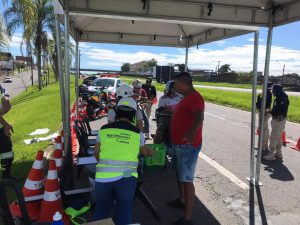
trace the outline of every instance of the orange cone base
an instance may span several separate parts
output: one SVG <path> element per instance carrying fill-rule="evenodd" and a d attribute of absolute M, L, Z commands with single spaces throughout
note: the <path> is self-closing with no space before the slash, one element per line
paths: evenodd
<path fill-rule="evenodd" d="M 31 219 L 29 220 L 36 221 L 38 219 L 40 212 L 40 200 L 39 202 L 29 203 L 26 204 L 26 206 L 29 218 Z M 16 201 L 15 203 L 11 203 L 9 207 L 11 212 L 14 217 L 22 218 L 22 214 L 19 206 Z"/>

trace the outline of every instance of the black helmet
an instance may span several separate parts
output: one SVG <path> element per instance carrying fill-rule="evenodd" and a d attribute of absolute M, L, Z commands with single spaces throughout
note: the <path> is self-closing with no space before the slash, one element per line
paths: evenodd
<path fill-rule="evenodd" d="M 168 81 L 165 87 L 165 91 L 164 89 L 165 93 L 168 93 L 173 90 L 174 91 L 175 86 L 174 85 L 174 81 Z"/>
<path fill-rule="evenodd" d="M 275 96 L 276 95 L 277 96 L 282 94 L 283 92 L 283 87 L 282 86 L 278 84 L 274 84 L 272 88 L 272 90 Z"/>

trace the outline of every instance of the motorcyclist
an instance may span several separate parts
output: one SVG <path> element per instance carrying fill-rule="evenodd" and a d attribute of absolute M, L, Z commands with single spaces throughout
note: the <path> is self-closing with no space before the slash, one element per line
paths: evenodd
<path fill-rule="evenodd" d="M 121 99 L 125 97 L 133 97 L 134 95 L 133 88 L 126 84 L 121 84 L 116 90 L 116 100 L 117 102 Z M 138 109 L 136 112 L 135 122 L 137 127 L 143 132 L 144 131 L 143 124 L 143 117 L 141 111 Z M 108 117 L 108 123 L 111 123 L 116 121 L 116 112 L 114 108 L 110 109 L 109 108 L 107 119 Z"/>

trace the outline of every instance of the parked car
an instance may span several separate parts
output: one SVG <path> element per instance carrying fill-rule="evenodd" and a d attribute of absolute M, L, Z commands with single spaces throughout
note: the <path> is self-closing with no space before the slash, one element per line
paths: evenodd
<path fill-rule="evenodd" d="M 11 78 L 12 77 L 7 76 L 4 80 L 3 83 L 12 83 L 13 82 Z"/>
<path fill-rule="evenodd" d="M 88 87 L 88 91 L 92 93 L 99 91 L 99 89 L 105 89 L 109 92 L 113 94 L 117 93 L 116 92 L 116 88 L 122 84 L 121 80 L 118 78 L 110 78 L 106 77 L 104 78 L 98 78 L 94 80 L 92 84 Z"/>

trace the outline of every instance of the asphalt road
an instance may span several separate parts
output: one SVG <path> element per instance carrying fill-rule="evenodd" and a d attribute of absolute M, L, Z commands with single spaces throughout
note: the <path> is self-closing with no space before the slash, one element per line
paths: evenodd
<path fill-rule="evenodd" d="M 252 89 L 237 88 L 225 87 L 212 86 L 198 85 L 193 85 L 196 87 L 200 88 L 204 88 L 218 90 L 231 91 L 244 92 L 251 93 L 252 91 Z M 286 93 L 290 96 L 298 96 L 298 97 L 300 96 L 300 92 L 293 92 L 287 91 Z M 261 93 L 261 90 L 256 91 L 259 93 Z"/>
<path fill-rule="evenodd" d="M 196 195 L 195 204 L 201 203 L 209 213 L 210 218 L 207 224 L 259 224 L 280 225 L 284 224 L 295 225 L 300 225 L 300 203 L 299 199 L 300 193 L 300 165 L 299 160 L 300 156 L 300 152 L 291 149 L 290 146 L 295 145 L 294 141 L 283 148 L 283 161 L 278 160 L 270 162 L 262 161 L 260 181 L 264 185 L 251 190 L 249 183 L 246 179 L 249 175 L 250 161 L 250 123 L 251 113 L 244 111 L 230 108 L 209 103 L 206 104 L 203 138 L 203 147 L 199 157 L 195 178 Z M 286 128 L 287 138 L 296 141 L 300 136 L 300 124 L 287 122 Z M 145 224 L 159 224 L 148 216 Z M 155 122 L 151 120 L 151 132 L 154 133 L 156 128 Z M 99 130 L 100 125 L 97 121 L 93 126 Z M 195 219 L 199 215 L 199 211 L 194 211 Z M 203 224 L 198 221 L 194 221 L 194 225 Z M 158 187 L 150 186 L 149 191 L 154 188 L 158 189 Z M 162 187 L 161 190 L 161 198 L 163 198 Z M 160 210 L 166 210 L 161 205 Z M 107 120 L 103 119 L 101 125 Z"/>
<path fill-rule="evenodd" d="M 11 76 L 11 78 L 13 82 L 11 83 L 3 83 L 1 79 L 1 84 L 6 90 L 10 95 L 10 98 L 14 97 L 19 94 L 27 88 L 24 87 L 27 87 L 31 85 L 31 72 L 29 71 L 27 72 L 23 72 L 19 73 L 16 75 Z M 33 76 L 34 84 L 37 80 L 37 70 L 34 70 Z"/>

